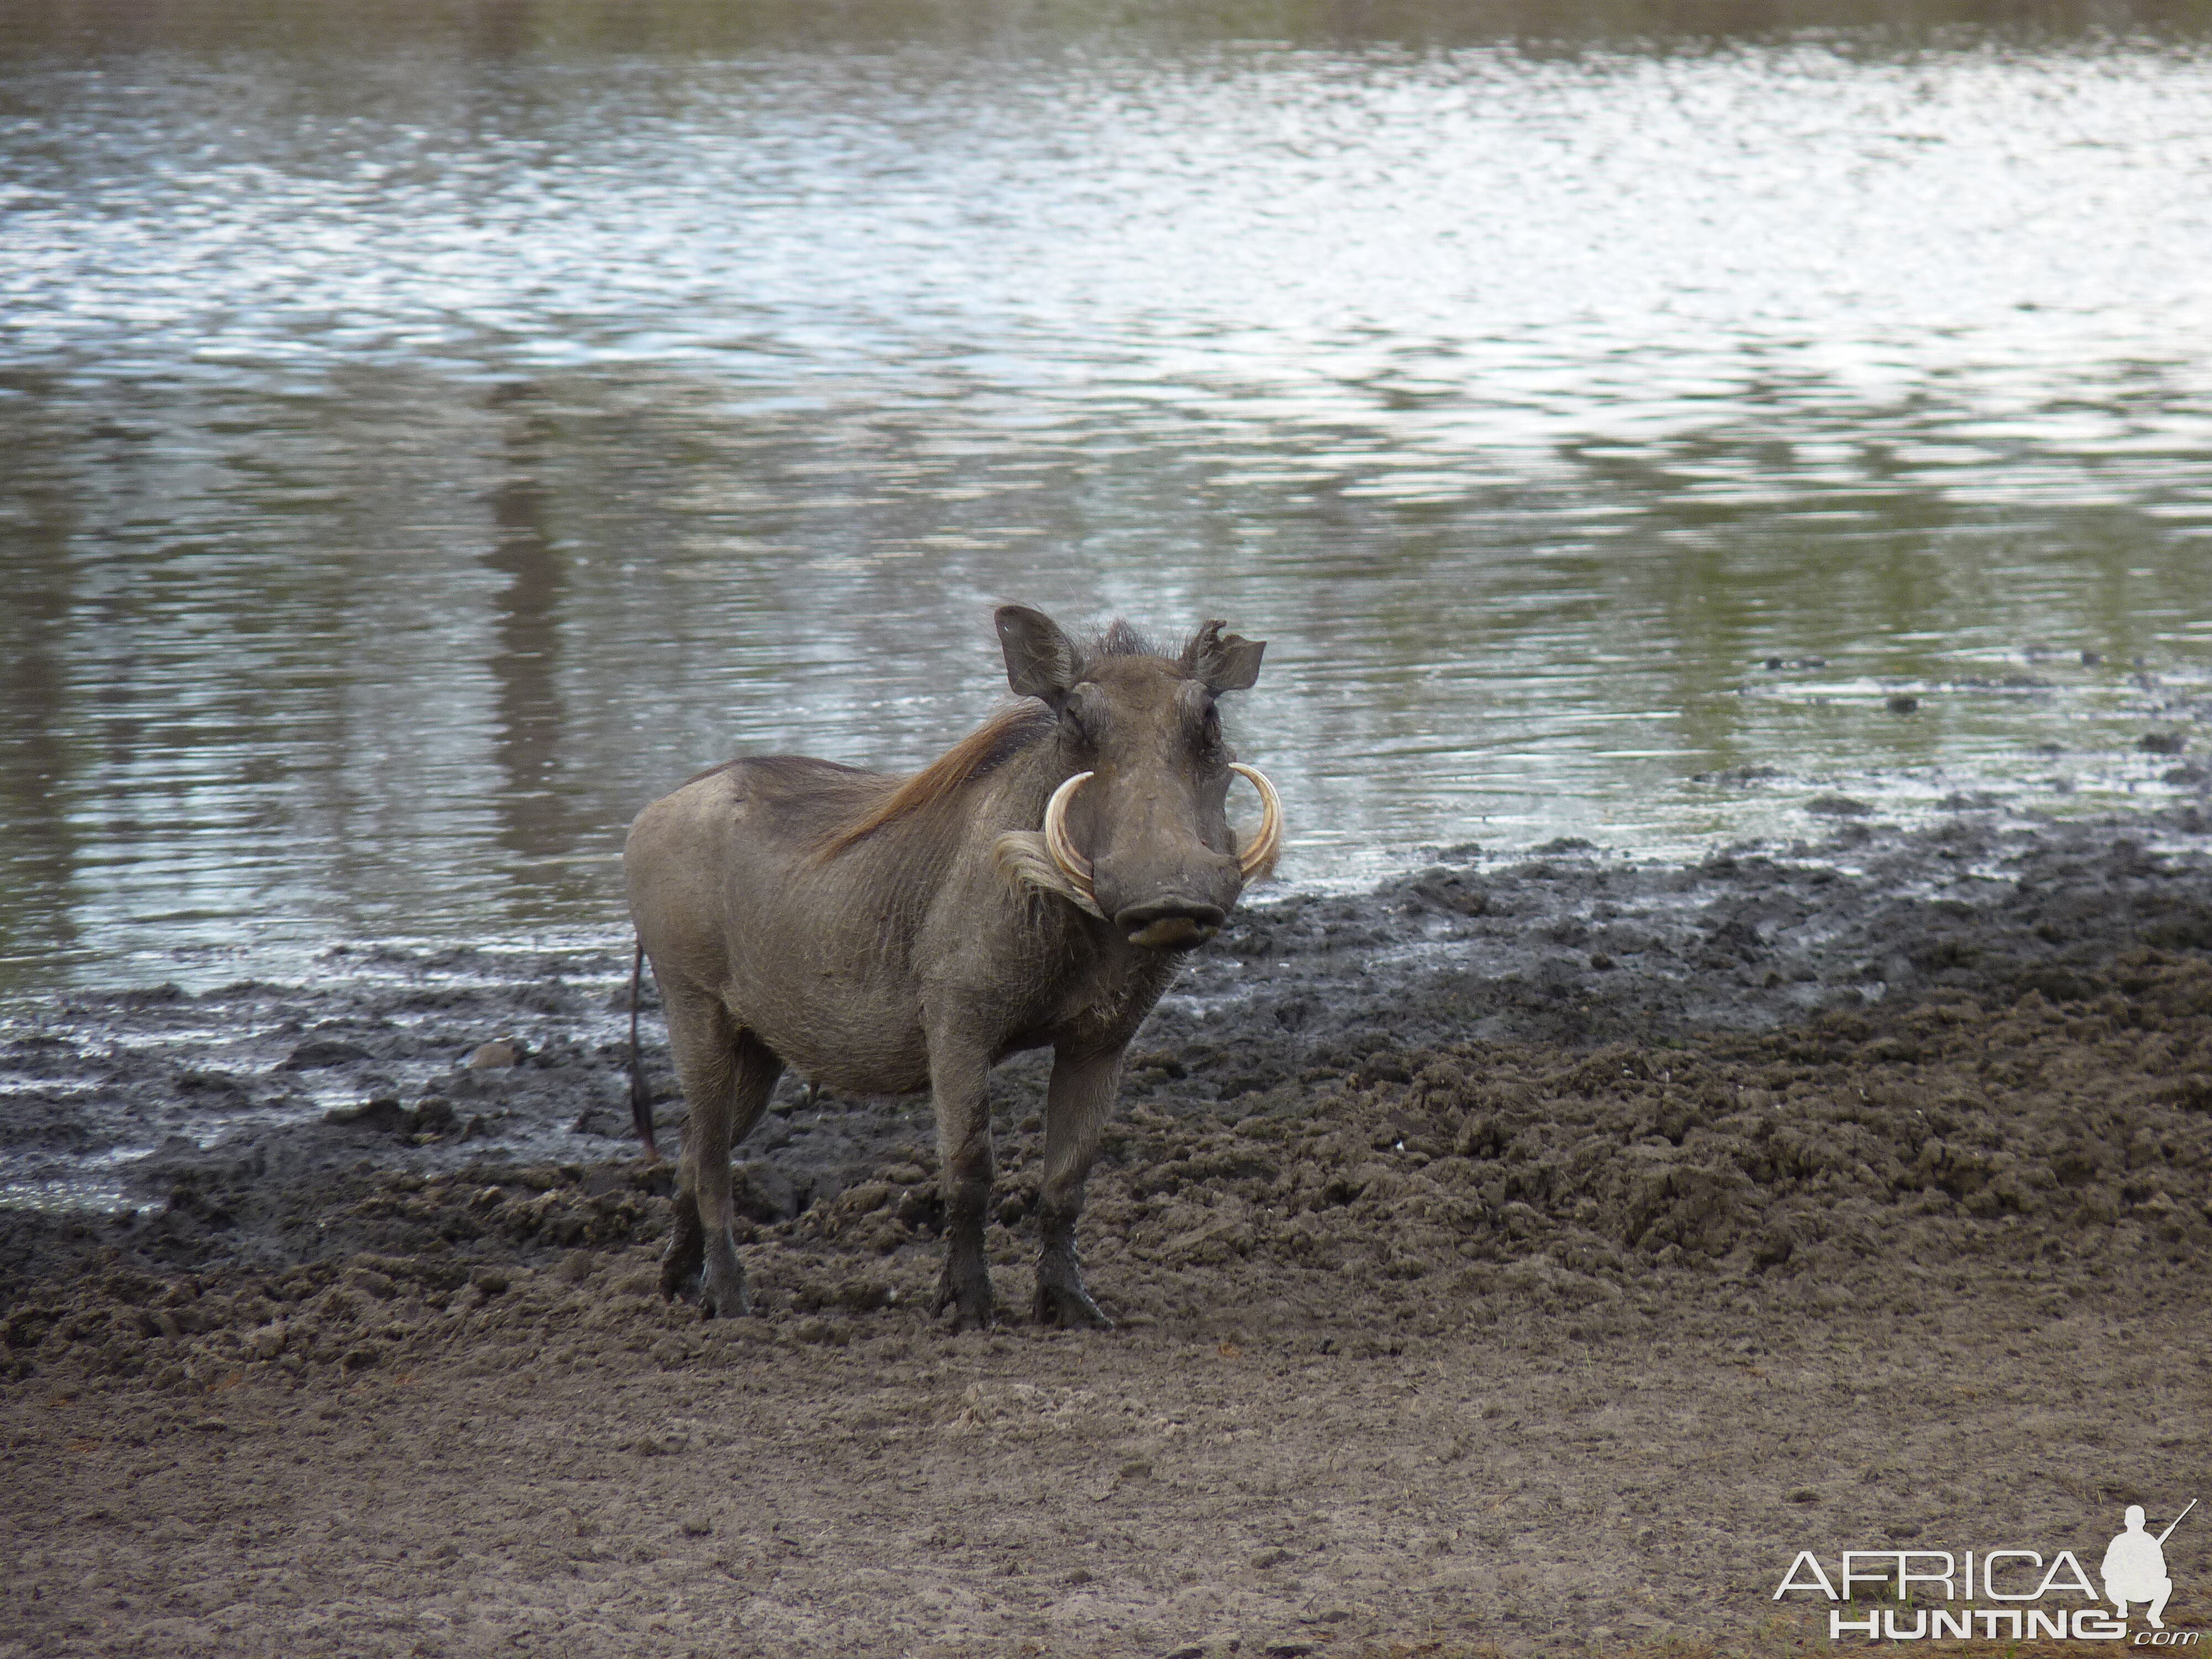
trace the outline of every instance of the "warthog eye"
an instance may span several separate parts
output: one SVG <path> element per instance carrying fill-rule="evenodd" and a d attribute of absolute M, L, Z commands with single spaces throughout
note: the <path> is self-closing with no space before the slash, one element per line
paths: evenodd
<path fill-rule="evenodd" d="M 1187 683 L 1182 690 L 1183 717 L 1194 749 L 1202 760 L 1218 761 L 1223 755 L 1222 727 L 1214 694 L 1207 688 L 1194 681 Z"/>
<path fill-rule="evenodd" d="M 1194 742 L 1195 751 L 1200 760 L 1212 765 L 1225 764 L 1226 751 L 1220 719 L 1217 709 L 1209 699 L 1198 721 Z"/>
<path fill-rule="evenodd" d="M 1079 684 L 1073 689 L 1060 708 L 1062 731 L 1067 738 L 1084 748 L 1096 750 L 1103 739 L 1108 722 L 1108 708 L 1095 688 L 1086 684 Z"/>

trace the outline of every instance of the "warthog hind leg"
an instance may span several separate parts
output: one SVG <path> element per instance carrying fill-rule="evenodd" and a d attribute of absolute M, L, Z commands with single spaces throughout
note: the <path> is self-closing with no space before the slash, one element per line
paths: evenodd
<path fill-rule="evenodd" d="M 758 1121 L 781 1069 L 781 1060 L 748 1032 L 738 1030 L 726 1008 L 711 995 L 665 996 L 672 1052 L 690 1110 L 684 1133 L 684 1169 L 676 1207 L 676 1229 L 664 1259 L 661 1280 L 665 1293 L 676 1294 L 698 1276 L 700 1307 L 706 1318 L 744 1316 L 752 1311 L 734 1241 L 730 1152 Z"/>
<path fill-rule="evenodd" d="M 1038 1210 L 1042 1249 L 1036 1270 L 1034 1315 L 1039 1323 L 1111 1328 L 1113 1322 L 1090 1296 L 1081 1274 L 1075 1227 L 1084 1205 L 1085 1183 L 1103 1125 L 1110 1115 L 1118 1090 L 1121 1049 L 1075 1062 L 1057 1053 L 1048 1087 L 1045 1115 L 1044 1178 L 1041 1185 Z"/>

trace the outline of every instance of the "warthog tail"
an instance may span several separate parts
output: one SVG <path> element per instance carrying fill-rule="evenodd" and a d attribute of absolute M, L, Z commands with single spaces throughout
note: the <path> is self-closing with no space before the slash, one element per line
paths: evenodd
<path fill-rule="evenodd" d="M 644 951 L 641 938 L 635 945 L 631 993 L 629 1057 L 630 1082 L 634 1125 L 650 1159 L 658 1159 L 651 1097 L 647 1087 L 641 1063 L 639 1035 L 639 1019 Z"/>

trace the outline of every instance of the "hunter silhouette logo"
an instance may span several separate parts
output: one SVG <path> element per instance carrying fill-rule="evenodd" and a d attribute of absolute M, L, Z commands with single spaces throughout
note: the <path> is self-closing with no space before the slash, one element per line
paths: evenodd
<path fill-rule="evenodd" d="M 2163 1615 L 2174 1588 L 2164 1553 L 2165 1544 L 2197 1503 L 2192 1498 L 2160 1532 L 2150 1534 L 2143 1506 L 2129 1506 L 2099 1565 L 2101 1593 L 2074 1550 L 2062 1549 L 2051 1558 L 2027 1548 L 1953 1551 L 1898 1547 L 1843 1552 L 1833 1579 L 1812 1550 L 1799 1552 L 1773 1595 L 1777 1601 L 1793 1592 L 1810 1592 L 1839 1606 L 1829 1608 L 1830 1640 L 1856 1633 L 1874 1641 L 1934 1639 L 2130 1641 L 2129 1608 L 2139 1605 L 2149 1628 L 2133 1634 L 2130 1646 L 2194 1647 L 2203 1643 L 2203 1632 L 2166 1630 Z M 1852 1603 L 1863 1617 L 1844 1617 Z"/>
<path fill-rule="evenodd" d="M 2125 1620 L 2130 1601 L 2148 1601 L 2147 1620 L 2154 1630 L 2164 1630 L 2162 1614 L 2173 1587 L 2166 1570 L 2162 1545 L 2197 1502 L 2193 1500 L 2154 1539 L 2145 1532 L 2146 1513 L 2141 1505 L 2131 1505 L 2124 1511 L 2124 1531 L 2112 1540 L 2100 1568 L 2106 1598 L 2113 1603 L 2119 1619 Z"/>

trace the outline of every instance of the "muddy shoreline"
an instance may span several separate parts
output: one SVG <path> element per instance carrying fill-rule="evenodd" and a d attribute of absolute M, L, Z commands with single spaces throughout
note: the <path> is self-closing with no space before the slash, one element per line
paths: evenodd
<path fill-rule="evenodd" d="M 1899 835 L 1838 818 L 1838 833 L 1822 845 L 1719 854 L 1692 866 L 1638 863 L 1568 842 L 1512 859 L 1444 848 L 1429 866 L 1362 895 L 1260 899 L 1188 966 L 1132 1048 L 1123 1097 L 1176 1115 L 1232 1122 L 1274 1092 L 1344 1081 L 1405 1081 L 1419 1051 L 1469 1040 L 1585 1049 L 1615 1042 L 1663 1046 L 1957 993 L 2010 1000 L 2032 988 L 2060 1003 L 2092 995 L 2105 963 L 2129 949 L 2212 949 L 2212 823 L 2195 811 L 2004 826 L 1966 814 L 1936 831 Z M 627 951 L 333 951 L 310 983 L 76 994 L 15 1009 L 0 1060 L 17 1086 L 0 1099 L 0 1136 L 19 1188 L 46 1183 L 41 1205 L 0 1210 L 0 1284 L 21 1284 L 65 1267 L 88 1249 L 179 1269 L 231 1259 L 271 1267 L 337 1249 L 323 1212 L 388 1176 L 435 1178 L 470 1166 L 618 1166 L 638 1153 L 627 1103 Z M 785 1078 L 772 1116 L 740 1152 L 754 1219 L 787 1219 L 861 1181 L 902 1147 L 930 1164 L 927 1098 L 847 1100 Z M 1045 1057 L 1019 1056 L 994 1076 L 995 1121 L 1013 1133 L 1041 1104 Z M 682 1118 L 647 977 L 644 1052 L 668 1146 Z M 68 1207 L 65 1179 L 89 1166 L 103 1171 L 106 1215 Z"/>
<path fill-rule="evenodd" d="M 1139 1038 L 1082 1233 L 1094 1286 L 1121 1331 L 947 1335 L 923 1310 L 937 1256 L 927 1101 L 815 1098 L 793 1079 L 742 1157 L 746 1261 L 764 1316 L 709 1325 L 652 1293 L 669 1177 L 625 1137 L 623 952 L 381 954 L 304 986 L 70 996 L 10 1027 L 5 1143 L 65 1164 L 158 1145 L 120 1170 L 121 1209 L 0 1211 L 0 1383 L 25 1576 L 14 1652 L 1163 1652 L 1556 1650 L 1686 1640 L 1778 1652 L 1828 1644 L 1761 1585 L 1794 1552 L 1900 1537 L 2087 1536 L 2203 1470 L 2212 1143 L 2212 830 L 2197 812 L 2008 824 L 1968 813 L 1920 835 L 1861 824 L 1842 802 L 1829 843 L 1666 866 L 1564 843 L 1507 860 L 1463 848 L 1369 894 L 1255 903 L 1189 969 Z M 1002 1200 L 990 1241 L 1002 1306 L 1024 1308 L 1042 1065 L 1032 1057 L 998 1074 Z M 2199 1618 L 2212 1551 L 2177 1541 L 2178 1614 Z M 249 1515 L 272 1502 L 316 1541 L 262 1537 Z M 316 1613 L 332 1596 L 373 1612 L 388 1641 Z M 400 1462 L 428 1471 L 419 1492 L 388 1490 Z"/>

